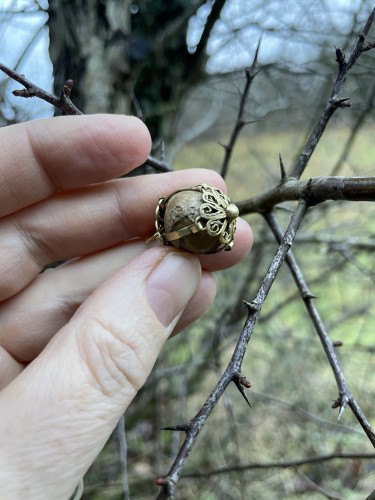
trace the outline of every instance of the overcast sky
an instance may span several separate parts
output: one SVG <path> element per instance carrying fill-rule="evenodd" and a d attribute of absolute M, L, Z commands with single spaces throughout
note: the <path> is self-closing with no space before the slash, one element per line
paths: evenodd
<path fill-rule="evenodd" d="M 352 26 L 355 11 L 361 23 L 367 17 L 373 5 L 373 0 L 271 0 L 267 2 L 260 0 L 228 0 L 220 20 L 216 25 L 208 46 L 209 57 L 208 70 L 212 73 L 232 70 L 247 66 L 252 59 L 258 40 L 262 35 L 262 43 L 260 53 L 260 63 L 269 63 L 278 58 L 302 67 L 319 55 L 319 43 L 327 43 L 333 46 L 340 41 L 340 36 L 345 37 Z M 14 68 L 21 61 L 17 69 L 43 88 L 50 90 L 52 83 L 52 69 L 48 54 L 48 30 L 44 26 L 47 15 L 36 11 L 36 2 L 32 0 L 0 0 L 0 61 Z M 192 51 L 197 42 L 209 10 L 207 5 L 200 8 L 197 14 L 190 21 L 188 37 L 188 44 Z M 51 114 L 50 107 L 41 101 L 31 99 L 22 101 L 22 108 L 36 116 L 45 116 Z M 48 3 L 44 0 L 40 0 L 39 4 L 45 9 Z M 11 83 L 11 89 L 19 88 L 19 84 Z M 0 74 L 0 84 L 5 80 Z"/>

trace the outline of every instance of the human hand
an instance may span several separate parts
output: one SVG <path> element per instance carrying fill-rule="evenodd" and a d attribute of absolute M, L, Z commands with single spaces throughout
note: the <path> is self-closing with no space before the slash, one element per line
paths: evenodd
<path fill-rule="evenodd" d="M 145 126 L 136 119 L 122 116 L 94 115 L 74 117 L 63 117 L 11 126 L 0 130 L 0 147 L 3 152 L 0 162 L 0 409 L 0 495 L 1 499 L 68 498 L 105 443 L 120 417 L 145 381 L 164 343 L 171 334 L 198 318 L 213 300 L 215 287 L 211 272 L 234 265 L 250 250 L 252 238 L 251 229 L 239 219 L 233 251 L 209 256 L 195 256 L 162 246 L 150 247 L 144 241 L 154 230 L 154 211 L 159 198 L 178 189 L 205 182 L 225 190 L 224 181 L 211 170 L 192 170 L 123 179 L 117 178 L 145 161 L 150 148 L 150 138 Z M 60 260 L 67 260 L 61 267 L 41 273 L 47 264 Z"/>

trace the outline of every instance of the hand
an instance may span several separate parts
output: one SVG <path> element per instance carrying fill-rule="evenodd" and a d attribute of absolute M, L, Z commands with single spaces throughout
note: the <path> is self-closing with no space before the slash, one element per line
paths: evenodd
<path fill-rule="evenodd" d="M 0 236 L 0 458 L 0 495 L 1 499 L 68 498 L 105 443 L 120 417 L 145 381 L 164 343 L 172 333 L 197 319 L 213 300 L 215 287 L 211 272 L 230 266 L 241 260 L 251 247 L 251 230 L 244 221 L 239 221 L 233 251 L 198 257 L 158 245 L 151 248 L 144 240 L 154 232 L 154 211 L 159 198 L 179 189 L 204 182 L 226 190 L 223 180 L 212 171 L 194 170 L 117 179 L 145 161 L 150 149 L 150 137 L 144 125 L 136 119 L 122 116 L 94 115 L 89 116 L 63 117 L 11 126 L 0 130 Z M 41 272 L 47 264 L 61 260 L 68 262 L 54 269 Z"/>

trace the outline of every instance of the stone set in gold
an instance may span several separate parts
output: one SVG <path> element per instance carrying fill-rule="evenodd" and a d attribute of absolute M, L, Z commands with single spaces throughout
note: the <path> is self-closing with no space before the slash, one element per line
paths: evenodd
<path fill-rule="evenodd" d="M 224 250 L 232 250 L 236 226 L 236 219 L 239 214 L 237 206 L 219 189 L 205 184 L 201 184 L 193 187 L 179 190 L 167 197 L 160 199 L 156 211 L 156 233 L 152 238 L 166 245 L 170 245 L 193 253 L 214 253 Z"/>

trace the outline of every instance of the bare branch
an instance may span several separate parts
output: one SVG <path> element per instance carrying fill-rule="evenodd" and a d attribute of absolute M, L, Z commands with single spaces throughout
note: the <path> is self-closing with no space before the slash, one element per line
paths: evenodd
<path fill-rule="evenodd" d="M 244 120 L 244 115 L 245 107 L 252 82 L 257 74 L 256 68 L 261 40 L 260 38 L 257 46 L 251 67 L 245 70 L 246 82 L 243 90 L 241 93 L 240 103 L 237 116 L 237 119 L 235 124 L 228 144 L 224 146 L 225 154 L 221 170 L 221 175 L 224 179 L 227 174 L 230 161 L 233 151 L 234 146 L 241 131 L 245 125 L 251 123 Z"/>
<path fill-rule="evenodd" d="M 176 485 L 181 473 L 184 464 L 191 451 L 198 436 L 207 420 L 229 384 L 239 377 L 243 360 L 248 344 L 261 310 L 276 277 L 285 259 L 308 208 L 307 203 L 302 198 L 293 214 L 278 250 L 268 270 L 254 299 L 249 303 L 245 303 L 248 310 L 248 316 L 244 327 L 241 333 L 230 362 L 220 379 L 201 409 L 191 421 L 183 427 L 186 432 L 186 437 L 167 475 L 157 480 L 157 484 L 162 487 L 157 499 L 161 499 L 173 497 Z"/>
<path fill-rule="evenodd" d="M 293 278 L 298 288 L 312 322 L 320 340 L 334 375 L 338 389 L 339 395 L 332 405 L 332 408 L 339 408 L 339 419 L 348 404 L 374 447 L 375 445 L 375 433 L 361 409 L 351 393 L 340 365 L 332 342 L 326 330 L 325 326 L 313 301 L 314 297 L 310 291 L 304 278 L 301 270 L 292 252 L 289 252 L 286 258 L 286 262 L 289 268 Z M 267 213 L 265 218 L 277 241 L 281 242 L 282 233 L 276 219 L 272 213 Z"/>
<path fill-rule="evenodd" d="M 68 80 L 64 85 L 62 89 L 61 96 L 59 97 L 49 93 L 31 82 L 22 75 L 12 70 L 1 63 L 0 64 L 0 70 L 6 73 L 9 77 L 23 85 L 26 89 L 17 90 L 13 91 L 13 95 L 26 98 L 33 97 L 37 97 L 47 102 L 60 109 L 67 114 L 72 115 L 81 115 L 82 113 L 70 100 L 70 95 L 73 84 L 72 80 Z"/>
<path fill-rule="evenodd" d="M 312 178 L 306 181 L 299 181 L 293 177 L 262 194 L 246 200 L 236 202 L 241 214 L 245 214 L 257 212 L 260 213 L 266 212 L 273 208 L 276 204 L 288 201 L 296 201 L 303 197 L 308 201 L 311 206 L 329 200 L 366 201 L 375 201 L 375 177 L 341 177 L 343 176 L 331 177 L 318 177 Z"/>
<path fill-rule="evenodd" d="M 58 97 L 44 90 L 33 83 L 20 74 L 0 63 L 0 69 L 9 76 L 9 77 L 23 85 L 25 89 L 16 90 L 12 92 L 16 96 L 26 98 L 36 97 L 51 104 L 55 107 L 61 110 L 68 115 L 81 115 L 83 114 L 72 102 L 70 98 L 73 87 L 73 80 L 67 80 L 62 87 L 60 97 Z M 172 170 L 169 165 L 165 162 L 149 156 L 145 163 L 160 172 L 168 172 Z"/>
<path fill-rule="evenodd" d="M 374 103 L 375 95 L 375 81 L 370 90 L 369 94 L 365 103 L 363 107 L 363 111 L 359 115 L 351 129 L 350 134 L 346 142 L 341 154 L 334 167 L 331 174 L 333 176 L 338 175 L 340 169 L 344 161 L 346 160 L 353 145 L 358 132 L 364 123 L 366 118 L 368 114 L 368 110 L 372 108 Z"/>
<path fill-rule="evenodd" d="M 237 465 L 210 470 L 205 470 L 202 472 L 193 472 L 181 475 L 184 478 L 206 478 L 217 475 L 225 474 L 233 472 L 241 472 L 250 470 L 269 469 L 281 469 L 300 466 L 310 464 L 317 464 L 334 460 L 347 460 L 352 459 L 373 460 L 375 457 L 375 453 L 346 453 L 334 452 L 329 454 L 325 454 L 294 460 L 284 460 L 280 462 L 270 462 L 245 464 Z"/>
<path fill-rule="evenodd" d="M 336 49 L 336 59 L 338 63 L 338 73 L 330 95 L 325 108 L 318 122 L 313 129 L 299 158 L 290 175 L 293 178 L 299 179 L 303 173 L 331 117 L 338 108 L 346 107 L 350 106 L 349 98 L 339 98 L 350 70 L 362 53 L 375 47 L 373 42 L 365 44 L 366 35 L 367 36 L 374 19 L 375 13 L 375 6 L 367 20 L 361 35 L 360 33 L 358 40 L 350 55 L 346 60 L 345 56 L 341 49 Z"/>

